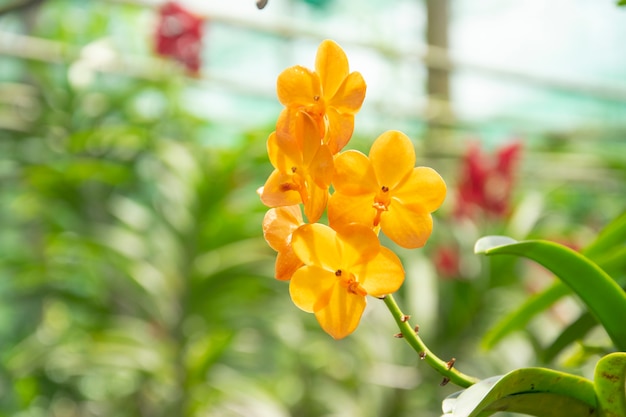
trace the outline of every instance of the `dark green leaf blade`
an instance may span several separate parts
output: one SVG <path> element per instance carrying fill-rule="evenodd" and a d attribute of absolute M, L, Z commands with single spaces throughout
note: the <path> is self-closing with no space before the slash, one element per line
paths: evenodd
<path fill-rule="evenodd" d="M 529 298 L 516 309 L 504 316 L 483 338 L 482 345 L 483 349 L 491 349 L 509 334 L 525 327 L 533 317 L 542 312 L 562 297 L 571 292 L 561 281 L 556 281 L 544 291 Z M 605 226 L 594 241 L 581 252 L 596 263 L 603 269 L 614 276 L 619 277 L 620 271 L 624 271 L 626 267 L 626 210 Z M 581 338 L 585 333 L 574 334 L 569 332 L 570 336 L 575 340 Z M 559 353 L 554 351 L 557 345 L 552 348 L 551 356 L 554 356 Z M 583 332 L 585 327 L 576 327 Z M 559 346 L 564 347 L 561 339 Z M 509 242 L 513 242 L 510 238 L 506 238 Z M 622 286 L 625 282 L 619 281 Z M 501 241 L 502 245 L 507 241 Z"/>
<path fill-rule="evenodd" d="M 486 237 L 481 239 L 476 243 L 475 252 L 490 255 L 508 254 L 521 256 L 534 260 L 548 269 L 561 279 L 585 304 L 589 310 L 604 327 L 617 348 L 621 350 L 626 350 L 626 328 L 623 324 L 623 319 L 626 315 L 626 294 L 618 284 L 596 264 L 584 256 L 565 246 L 553 242 L 538 240 L 509 243 L 503 243 L 501 238 Z"/>

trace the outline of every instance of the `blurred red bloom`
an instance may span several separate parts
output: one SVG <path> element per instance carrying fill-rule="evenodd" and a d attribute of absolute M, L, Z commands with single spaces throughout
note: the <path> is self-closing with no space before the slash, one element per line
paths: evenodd
<path fill-rule="evenodd" d="M 157 53 L 163 56 L 171 58 L 183 64 L 188 71 L 194 75 L 198 75 L 201 65 L 201 61 L 200 57 L 204 19 L 189 12 L 176 2 L 171 1 L 166 3 L 159 9 L 159 20 L 156 33 L 155 49 Z"/>
<path fill-rule="evenodd" d="M 448 246 L 441 246 L 436 249 L 433 258 L 433 262 L 440 278 L 450 278 L 459 277 L 460 273 L 460 255 L 458 250 L 456 247 Z"/>
<path fill-rule="evenodd" d="M 485 154 L 477 143 L 470 144 L 463 159 L 458 185 L 457 202 L 455 213 L 456 217 L 465 217 L 476 218 L 482 214 L 495 217 L 504 217 L 508 214 L 510 207 L 510 200 L 517 170 L 517 164 L 521 151 L 521 144 L 518 140 L 498 148 L 493 156 Z"/>

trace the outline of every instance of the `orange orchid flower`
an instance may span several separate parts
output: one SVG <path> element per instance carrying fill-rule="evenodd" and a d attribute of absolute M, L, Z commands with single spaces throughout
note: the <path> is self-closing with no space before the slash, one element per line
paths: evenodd
<path fill-rule="evenodd" d="M 378 230 L 379 227 L 395 243 L 405 248 L 418 248 L 424 246 L 432 231 L 433 224 L 431 215 L 443 202 L 446 192 L 445 182 L 437 172 L 427 167 L 414 167 L 416 158 L 413 146 L 409 138 L 400 131 L 387 131 L 377 138 L 370 149 L 369 157 L 357 151 L 351 150 L 343 152 L 335 158 L 335 175 L 333 179 L 334 192 L 328 203 L 328 216 L 331 227 L 336 228 L 346 223 L 357 222 Z"/>
<path fill-rule="evenodd" d="M 347 143 L 352 135 L 354 127 L 354 116 L 360 109 L 364 99 L 366 90 L 366 84 L 359 72 L 349 72 L 349 63 L 346 55 L 339 45 L 330 40 L 324 40 L 318 48 L 315 63 L 315 72 L 301 66 L 294 66 L 287 69 L 280 74 L 277 81 L 277 91 L 278 99 L 286 108 L 278 119 L 277 130 L 290 129 L 284 126 L 291 118 L 287 114 L 297 111 L 303 111 L 310 115 L 316 122 L 322 136 L 333 154 L 339 152 Z"/>
<path fill-rule="evenodd" d="M 304 264 L 294 273 L 290 282 L 290 294 L 294 304 L 304 311 L 314 313 L 322 328 L 335 339 L 340 339 L 352 333 L 358 325 L 366 304 L 366 294 L 378 297 L 397 291 L 404 279 L 404 270 L 398 257 L 390 250 L 381 246 L 375 233 L 368 227 L 358 224 L 345 225 L 339 232 L 319 223 L 303 225 L 292 233 L 292 249 Z"/>
<path fill-rule="evenodd" d="M 320 218 L 327 205 L 329 188 L 334 170 L 333 165 L 333 157 L 327 145 L 322 144 L 319 133 L 313 121 L 307 114 L 300 112 L 296 114 L 295 128 L 291 133 L 285 130 L 273 132 L 268 139 L 267 147 L 270 160 L 275 169 L 270 175 L 265 184 L 258 192 L 263 203 L 269 207 L 277 207 L 295 205 L 303 202 L 305 213 L 309 222 L 315 222 Z"/>
<path fill-rule="evenodd" d="M 269 209 L 264 217 L 263 224 L 263 230 L 264 238 L 271 248 L 277 251 L 277 255 L 275 265 L 275 277 L 280 280 L 289 280 L 295 271 L 303 264 L 294 252 L 291 246 L 292 233 L 300 226 L 304 224 L 300 206 L 295 205 Z"/>

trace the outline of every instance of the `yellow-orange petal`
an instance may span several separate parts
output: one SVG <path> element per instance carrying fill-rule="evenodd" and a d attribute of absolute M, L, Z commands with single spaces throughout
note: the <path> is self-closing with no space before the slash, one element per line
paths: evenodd
<path fill-rule="evenodd" d="M 328 217 L 330 226 L 337 230 L 341 229 L 344 225 L 355 222 L 371 228 L 374 227 L 374 219 L 376 215 L 376 211 L 372 206 L 374 199 L 374 194 L 350 195 L 343 194 L 336 191 L 330 197 L 328 203 Z"/>
<path fill-rule="evenodd" d="M 319 220 L 327 206 L 329 197 L 328 187 L 320 187 L 310 180 L 307 186 L 307 200 L 304 206 L 304 211 L 309 223 L 314 223 Z"/>
<path fill-rule="evenodd" d="M 267 150 L 270 161 L 273 166 L 281 171 L 286 172 L 290 170 L 294 167 L 298 168 L 302 166 L 302 152 L 294 138 L 284 132 L 272 132 L 268 138 L 267 143 Z"/>
<path fill-rule="evenodd" d="M 335 285 L 332 289 L 326 307 L 315 312 L 316 317 L 323 330 L 325 331 L 335 339 L 341 339 L 352 333 L 358 325 L 366 305 L 365 297 L 350 292 L 341 285 Z"/>
<path fill-rule="evenodd" d="M 318 150 L 321 145 L 323 136 L 320 133 L 314 121 L 309 114 L 302 112 L 297 112 L 295 119 L 295 136 L 297 136 L 302 144 L 301 152 L 303 156 L 304 165 L 308 165 Z"/>
<path fill-rule="evenodd" d="M 341 258 L 335 231 L 326 225 L 316 223 L 302 225 L 292 233 L 292 247 L 297 256 L 307 265 L 314 265 L 330 271 L 334 273 L 341 266 Z"/>
<path fill-rule="evenodd" d="M 333 289 L 337 284 L 337 278 L 334 273 L 314 265 L 305 265 L 297 270 L 292 276 L 289 287 L 290 295 L 292 300 L 296 306 L 305 311 L 311 313 L 317 311 L 326 307 Z"/>
<path fill-rule="evenodd" d="M 308 168 L 308 172 L 315 184 L 322 188 L 328 189 L 334 176 L 334 158 L 329 148 L 325 145 L 321 145 L 318 149 L 317 152 L 309 163 Z"/>
<path fill-rule="evenodd" d="M 296 190 L 292 189 L 293 184 L 292 179 L 289 175 L 283 173 L 276 168 L 270 175 L 263 187 L 259 188 L 259 193 L 262 203 L 269 207 L 276 207 L 296 205 L 302 202 L 300 193 Z"/>
<path fill-rule="evenodd" d="M 297 107 L 314 105 L 316 100 L 313 98 L 322 96 L 320 80 L 317 74 L 306 68 L 301 66 L 293 66 L 285 70 L 278 76 L 277 83 L 277 95 L 280 103 L 288 107 Z"/>
<path fill-rule="evenodd" d="M 327 101 L 327 106 L 332 107 L 341 113 L 347 113 L 353 115 L 360 110 L 366 94 L 366 84 L 362 76 L 359 72 L 352 72 L 345 78 L 333 96 Z"/>
<path fill-rule="evenodd" d="M 341 268 L 351 272 L 356 265 L 366 263 L 373 259 L 380 252 L 380 243 L 376 234 L 368 227 L 364 225 L 356 223 L 342 225 L 337 231 L 337 237 L 340 244 Z"/>
<path fill-rule="evenodd" d="M 315 67 L 316 72 L 319 76 L 321 82 L 323 93 L 325 98 L 329 98 L 334 95 L 344 80 L 348 76 L 349 68 L 349 64 L 346 54 L 338 44 L 331 40 L 324 40 L 319 46 L 316 54 Z"/>
<path fill-rule="evenodd" d="M 341 113 L 332 107 L 328 107 L 326 110 L 326 116 L 328 120 L 328 129 L 324 140 L 328 145 L 334 155 L 335 154 L 342 150 L 352 137 L 354 126 L 354 115 L 347 113 Z"/>
<path fill-rule="evenodd" d="M 315 121 L 307 114 L 303 112 L 299 112 L 296 117 L 295 124 L 295 135 L 302 144 L 302 164 L 308 173 L 319 186 L 328 188 L 332 179 L 334 171 L 334 161 L 331 153 L 327 146 L 322 144 L 323 138 L 318 129 Z"/>
<path fill-rule="evenodd" d="M 360 266 L 352 271 L 357 277 L 362 287 L 370 295 L 378 297 L 392 293 L 398 290 L 404 281 L 405 273 L 400 260 L 392 251 L 382 246 L 377 256 L 369 262 Z"/>
<path fill-rule="evenodd" d="M 289 280 L 293 275 L 303 264 L 294 252 L 290 246 L 288 246 L 283 250 L 278 252 L 276 257 L 275 266 L 275 278 L 279 280 Z"/>
<path fill-rule="evenodd" d="M 269 209 L 264 217 L 262 224 L 264 237 L 271 248 L 277 251 L 281 251 L 286 249 L 290 242 L 292 232 L 304 223 L 302 218 L 301 209 L 299 205 L 288 206 Z"/>
<path fill-rule="evenodd" d="M 413 208 L 421 207 L 428 212 L 432 212 L 439 208 L 445 199 L 446 193 L 446 185 L 443 179 L 434 169 L 427 167 L 415 167 L 408 178 L 394 190 L 394 197 L 401 201 L 405 206 Z"/>
<path fill-rule="evenodd" d="M 348 150 L 340 154 L 335 157 L 334 166 L 335 170 L 333 178 L 333 185 L 336 191 L 344 194 L 353 196 L 365 194 L 370 194 L 374 195 L 378 190 L 379 186 L 374 172 L 367 156 L 356 150 Z"/>
<path fill-rule="evenodd" d="M 275 131 L 278 132 L 285 133 L 297 139 L 295 134 L 295 125 L 296 115 L 301 111 L 297 108 L 285 107 L 280 113 L 276 123 L 276 127 Z M 299 148 L 302 149 L 302 144 L 298 143 Z"/>
<path fill-rule="evenodd" d="M 419 248 L 424 246 L 432 231 L 433 225 L 432 216 L 425 210 L 421 211 L 411 209 L 394 199 L 390 205 L 389 211 L 384 213 L 381 217 L 381 229 L 390 239 L 400 246 L 409 249 Z"/>
<path fill-rule="evenodd" d="M 413 145 L 411 141 L 404 133 L 397 131 L 387 131 L 378 137 L 371 146 L 369 157 L 374 171 L 380 185 L 392 189 L 413 171 L 415 163 L 415 153 Z"/>

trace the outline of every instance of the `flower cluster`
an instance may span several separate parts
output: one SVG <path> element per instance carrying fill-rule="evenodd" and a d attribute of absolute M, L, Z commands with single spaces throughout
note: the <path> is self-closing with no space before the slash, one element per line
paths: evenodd
<path fill-rule="evenodd" d="M 318 47 L 314 71 L 299 65 L 291 67 L 280 73 L 277 82 L 277 97 L 285 107 L 278 118 L 276 129 L 268 138 L 267 147 L 269 158 L 274 170 L 258 192 L 263 203 L 270 208 L 263 221 L 264 238 L 277 253 L 275 275 L 277 279 L 290 281 L 290 294 L 294 303 L 304 311 L 314 313 L 322 328 L 334 338 L 342 338 L 355 331 L 365 307 L 367 295 L 380 297 L 397 291 L 404 280 L 404 270 L 396 254 L 380 244 L 378 237 L 380 230 L 397 245 L 406 248 L 419 248 L 425 244 L 432 231 L 433 224 L 431 213 L 441 205 L 446 193 L 445 183 L 435 170 L 425 167 L 415 167 L 416 158 L 412 142 L 405 134 L 397 131 L 386 131 L 375 140 L 368 155 L 354 150 L 342 151 L 353 134 L 355 116 L 365 99 L 366 85 L 360 73 L 350 72 L 347 56 L 334 41 L 325 40 Z M 329 225 L 318 223 L 326 210 Z M 302 216 L 301 205 L 307 220 Z"/>

